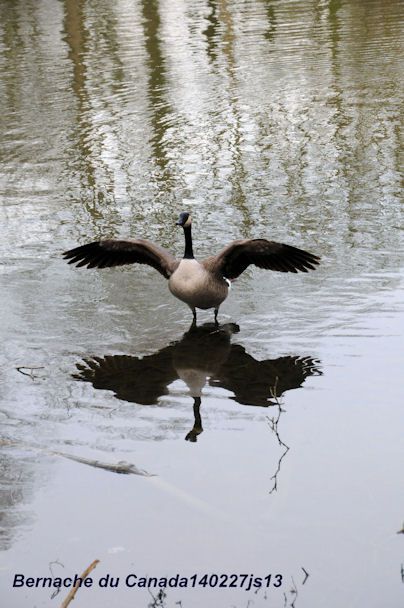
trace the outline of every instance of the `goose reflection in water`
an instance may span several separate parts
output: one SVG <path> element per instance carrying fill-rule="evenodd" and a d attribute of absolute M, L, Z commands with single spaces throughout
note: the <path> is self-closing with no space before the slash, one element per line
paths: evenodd
<path fill-rule="evenodd" d="M 181 339 L 151 355 L 141 357 L 126 355 L 110 355 L 88 358 L 77 364 L 78 373 L 74 374 L 74 378 L 92 383 L 94 388 L 112 390 L 119 399 L 143 405 L 155 405 L 160 397 L 169 393 L 169 384 L 180 378 L 187 386 L 194 401 L 194 426 L 186 436 L 187 440 L 195 442 L 199 434 L 203 432 L 200 410 L 202 391 L 206 384 L 223 388 L 233 393 L 231 399 L 243 405 L 267 407 L 275 404 L 277 399 L 286 391 L 300 387 L 308 376 L 321 374 L 318 362 L 309 357 L 285 356 L 270 360 L 258 361 L 246 352 L 243 346 L 231 343 L 231 336 L 239 331 L 239 326 L 231 323 L 218 326 L 210 322 L 198 327 L 192 326 Z"/>

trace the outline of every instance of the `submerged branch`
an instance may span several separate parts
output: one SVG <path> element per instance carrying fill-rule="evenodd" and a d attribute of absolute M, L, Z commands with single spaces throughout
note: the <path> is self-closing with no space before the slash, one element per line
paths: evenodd
<path fill-rule="evenodd" d="M 132 474 L 149 477 L 155 475 L 149 473 L 143 469 L 139 469 L 136 465 L 124 461 L 120 461 L 116 464 L 106 463 L 100 461 L 72 455 L 61 452 L 53 451 L 49 453 L 51 453 L 71 460 L 79 463 L 84 464 L 91 466 L 120 474 Z"/>
<path fill-rule="evenodd" d="M 140 469 L 134 464 L 121 461 L 115 464 L 102 462 L 98 460 L 86 458 L 58 451 L 45 449 L 40 447 L 7 440 L 0 440 L 0 445 L 11 447 L 18 447 L 24 449 L 36 451 L 51 455 L 59 456 L 79 463 L 84 464 L 119 474 L 132 474 L 149 477 L 156 476 L 142 469 Z"/>

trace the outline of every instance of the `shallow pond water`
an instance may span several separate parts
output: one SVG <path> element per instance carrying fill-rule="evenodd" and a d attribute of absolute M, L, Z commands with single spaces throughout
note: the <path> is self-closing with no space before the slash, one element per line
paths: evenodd
<path fill-rule="evenodd" d="M 402 605 L 404 556 L 402 463 L 404 291 L 403 209 L 400 188 L 400 109 L 403 97 L 402 36 L 404 13 L 402 1 L 215 1 L 0 0 L 1 198 L 0 214 L 1 352 L 0 383 L 0 596 L 4 607 L 61 605 L 70 589 L 12 587 L 15 573 L 36 577 L 79 575 L 97 558 L 93 587 L 77 590 L 74 606 L 221 606 L 363 607 Z M 182 256 L 183 236 L 174 221 L 183 209 L 192 211 L 196 257 L 208 257 L 236 237 L 265 237 L 301 247 L 322 256 L 317 271 L 293 276 L 249 268 L 235 283 L 219 314 L 220 328 L 215 330 L 212 311 L 199 313 L 199 330 L 189 331 L 192 313 L 169 294 L 165 280 L 151 268 L 129 267 L 90 271 L 68 266 L 60 254 L 68 248 L 105 236 L 150 238 Z M 124 580 L 132 573 L 140 577 L 188 577 L 188 587 L 142 589 Z M 107 574 L 120 579 L 116 587 L 101 588 L 98 581 Z M 262 578 L 262 586 L 248 588 L 249 575 Z M 242 576 L 230 587 L 231 574 L 248 574 L 241 588 Z"/>

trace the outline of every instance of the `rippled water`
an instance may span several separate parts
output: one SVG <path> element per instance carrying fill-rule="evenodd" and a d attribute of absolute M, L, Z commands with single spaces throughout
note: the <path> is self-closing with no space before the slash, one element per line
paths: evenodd
<path fill-rule="evenodd" d="M 81 572 L 96 558 L 101 560 L 93 574 L 169 576 L 214 573 L 284 574 L 283 586 L 268 590 L 169 589 L 163 598 L 138 589 L 79 589 L 75 605 L 198 606 L 293 606 L 303 608 L 327 602 L 328 606 L 398 606 L 402 593 L 403 535 L 397 535 L 404 521 L 402 480 L 403 208 L 400 196 L 403 10 L 400 0 L 238 2 L 214 1 L 0 0 L 0 193 L 1 366 L 0 371 L 0 500 L 1 596 L 8 607 L 60 605 L 67 589 L 50 601 L 51 589 L 12 589 L 13 574 L 65 576 Z M 220 312 L 221 332 L 212 334 L 212 312 L 200 313 L 200 334 L 188 334 L 191 312 L 169 294 L 165 280 L 152 269 L 132 267 L 91 271 L 69 267 L 60 256 L 67 248 L 105 236 L 140 236 L 154 240 L 181 256 L 184 243 L 174 221 L 183 209 L 192 211 L 196 257 L 208 257 L 234 238 L 260 236 L 300 246 L 323 257 L 317 272 L 292 276 L 249 269 L 236 282 Z M 116 475 L 122 460 L 133 474 Z"/>

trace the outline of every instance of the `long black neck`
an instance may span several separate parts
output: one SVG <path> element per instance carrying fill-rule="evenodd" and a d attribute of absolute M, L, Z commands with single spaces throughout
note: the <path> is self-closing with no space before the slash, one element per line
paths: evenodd
<path fill-rule="evenodd" d="M 193 252 L 192 241 L 191 226 L 185 226 L 183 227 L 185 239 L 185 246 L 184 259 L 193 259 L 194 257 Z"/>

